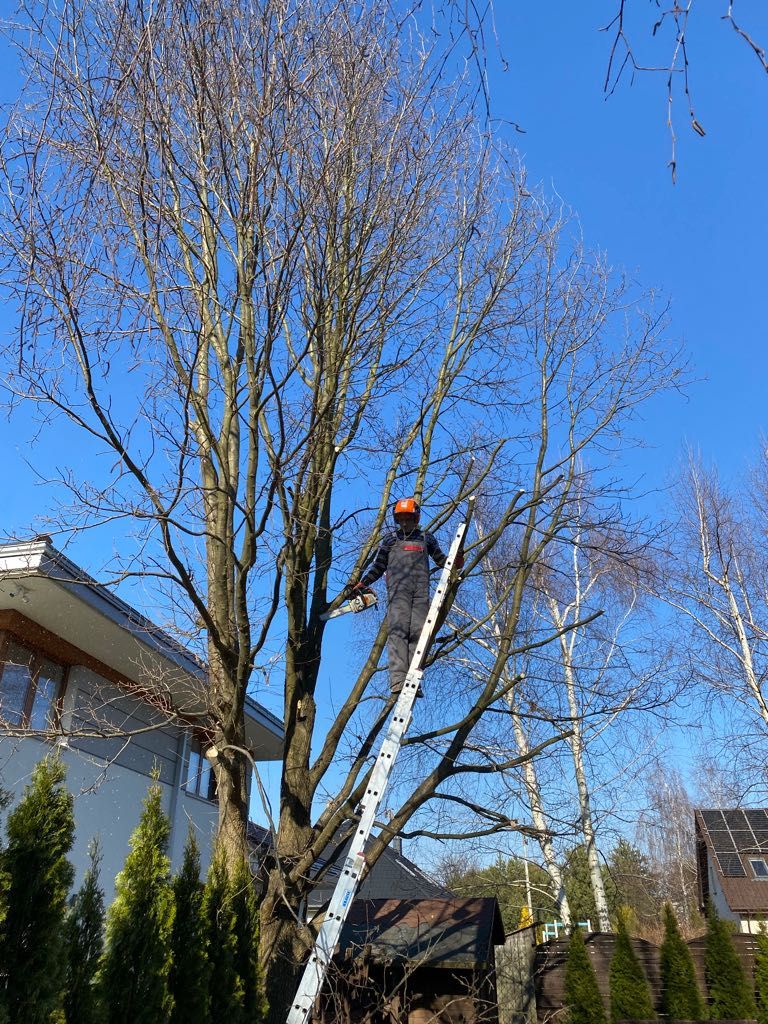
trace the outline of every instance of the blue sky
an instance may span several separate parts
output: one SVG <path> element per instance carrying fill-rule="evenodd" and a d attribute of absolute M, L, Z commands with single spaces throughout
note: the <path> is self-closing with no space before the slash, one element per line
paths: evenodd
<path fill-rule="evenodd" d="M 650 447 L 632 460 L 652 488 L 666 484 L 685 440 L 697 445 L 728 474 L 737 473 L 754 451 L 759 433 L 766 428 L 764 394 L 768 365 L 764 305 L 766 273 L 764 251 L 768 213 L 768 195 L 764 183 L 768 151 L 768 79 L 754 57 L 719 15 L 724 3 L 697 7 L 690 23 L 689 50 L 696 115 L 708 133 L 702 139 L 691 130 L 682 94 L 677 94 L 678 176 L 674 186 L 667 166 L 670 154 L 665 76 L 648 73 L 626 79 L 608 100 L 603 87 L 611 36 L 599 30 L 613 14 L 617 0 L 577 4 L 564 0 L 536 4 L 497 4 L 497 43 L 488 35 L 488 65 L 492 116 L 497 129 L 517 144 L 531 182 L 559 195 L 578 217 L 585 245 L 605 251 L 613 265 L 623 269 L 643 287 L 658 289 L 671 300 L 672 334 L 685 343 L 695 379 L 684 397 L 666 397 L 649 408 L 643 431 Z M 66 431 L 46 434 L 43 448 L 30 449 L 32 426 L 25 416 L 17 416 L 11 424 L 0 419 L 0 445 L 7 478 L 14 481 L 4 501 L 3 532 L 23 530 L 51 499 L 23 461 L 58 464 L 77 460 L 76 447 Z M 639 56 L 654 64 L 669 57 L 670 39 L 651 40 L 654 5 L 634 0 L 629 7 L 639 15 L 633 37 Z M 745 4 L 741 15 L 758 40 L 768 41 L 768 5 Z M 0 64 L 0 99 L 12 98 L 18 86 L 12 60 Z M 85 537 L 71 553 L 87 564 L 86 549 L 94 540 Z M 526 133 L 515 132 L 507 123 L 516 122 Z"/>
<path fill-rule="evenodd" d="M 660 289 L 672 302 L 672 333 L 685 342 L 696 380 L 683 399 L 667 399 L 652 406 L 644 429 L 651 447 L 638 461 L 652 484 L 665 483 L 685 440 L 696 444 L 728 474 L 737 473 L 755 450 L 758 434 L 767 428 L 765 394 L 768 364 L 765 326 L 768 126 L 768 79 L 757 60 L 720 16 L 725 3 L 696 5 L 688 39 L 695 113 L 708 134 L 702 139 L 691 129 L 682 93 L 677 93 L 678 174 L 675 186 L 670 180 L 666 76 L 647 73 L 626 80 L 608 100 L 602 88 L 610 49 L 610 35 L 599 31 L 617 8 L 616 0 L 580 4 L 559 2 L 497 5 L 499 51 L 509 64 L 506 73 L 492 53 L 489 64 L 493 116 L 518 123 L 526 132 L 515 136 L 531 181 L 557 192 L 579 217 L 585 244 L 606 251 L 613 265 L 624 269 L 643 286 Z M 670 39 L 652 40 L 650 32 L 656 7 L 642 0 L 631 0 L 629 7 L 639 15 L 633 36 L 638 56 L 650 65 L 669 59 Z M 741 5 L 740 16 L 759 41 L 768 42 L 768 6 L 752 2 Z"/>
<path fill-rule="evenodd" d="M 671 301 L 672 334 L 685 343 L 695 380 L 684 395 L 657 400 L 648 410 L 643 430 L 649 447 L 631 457 L 630 465 L 654 492 L 649 507 L 665 503 L 660 489 L 668 482 L 685 441 L 696 445 L 728 475 L 737 475 L 754 452 L 760 432 L 768 429 L 765 400 L 768 360 L 764 307 L 766 273 L 764 251 L 768 213 L 765 182 L 768 153 L 768 79 L 753 55 L 719 17 L 724 1 L 697 7 L 690 25 L 689 51 L 696 115 L 708 134 L 702 139 L 691 130 L 682 93 L 676 92 L 677 185 L 670 180 L 665 76 L 641 74 L 630 87 L 628 77 L 609 100 L 602 91 L 611 38 L 598 30 L 610 20 L 619 0 L 596 0 L 588 5 L 565 0 L 528 4 L 497 3 L 498 48 L 488 36 L 491 112 L 497 129 L 517 145 L 531 182 L 559 195 L 578 217 L 586 247 L 601 249 L 643 287 L 660 289 Z M 30 448 L 31 423 L 23 416 L 0 422 L 0 448 L 7 486 L 0 532 L 23 532 L 52 499 L 47 489 L 38 487 L 24 460 L 70 465 L 78 461 L 76 442 L 66 431 L 45 435 L 44 447 Z M 668 59 L 670 40 L 651 40 L 650 32 L 655 6 L 644 0 L 629 0 L 638 17 L 634 37 L 639 55 L 652 64 Z M 768 44 L 768 7 L 751 0 L 739 12 L 757 39 Z M 98 569 L 93 536 L 78 538 L 68 553 L 87 568 Z M 0 98 L 11 98 L 18 89 L 12 62 L 0 61 Z M 345 644 L 353 626 L 339 623 L 339 645 Z M 516 133 L 508 122 L 520 124 L 525 134 Z M 13 325 L 0 319 L 4 332 Z"/>

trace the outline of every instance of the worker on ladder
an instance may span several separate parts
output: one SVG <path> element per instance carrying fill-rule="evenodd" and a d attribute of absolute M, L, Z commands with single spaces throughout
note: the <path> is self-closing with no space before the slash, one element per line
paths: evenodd
<path fill-rule="evenodd" d="M 386 572 L 388 599 L 387 621 L 390 686 L 392 694 L 398 694 L 402 689 L 429 607 L 429 558 L 442 568 L 447 559 L 434 536 L 419 528 L 420 508 L 414 497 L 397 500 L 392 511 L 396 527 L 385 536 L 369 569 L 358 582 L 349 582 L 344 593 L 353 595 L 355 591 L 365 591 Z M 462 568 L 463 558 L 460 551 L 455 568 Z"/>

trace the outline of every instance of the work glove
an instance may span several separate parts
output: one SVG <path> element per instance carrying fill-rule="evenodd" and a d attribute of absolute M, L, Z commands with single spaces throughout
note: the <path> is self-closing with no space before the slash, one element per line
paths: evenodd
<path fill-rule="evenodd" d="M 342 598 L 347 599 L 354 597 L 355 595 L 364 593 L 371 589 L 360 582 L 353 583 L 349 582 L 344 588 L 342 592 Z"/>

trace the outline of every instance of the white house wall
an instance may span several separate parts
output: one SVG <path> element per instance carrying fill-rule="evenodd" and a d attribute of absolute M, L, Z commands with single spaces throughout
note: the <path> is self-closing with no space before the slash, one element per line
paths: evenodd
<path fill-rule="evenodd" d="M 102 854 L 101 880 L 107 902 L 113 898 L 115 875 L 121 870 L 129 848 L 130 835 L 136 827 L 154 766 L 159 769 L 163 808 L 172 820 L 170 851 L 174 871 L 180 866 L 189 823 L 195 827 L 204 871 L 208 865 L 218 810 L 215 803 L 184 791 L 189 730 L 152 723 L 152 709 L 125 695 L 87 669 L 71 669 L 64 714 L 70 715 L 71 728 L 86 728 L 91 711 L 96 712 L 96 721 L 129 731 L 155 724 L 156 728 L 131 736 L 103 738 L 76 735 L 64 746 L 29 738 L 22 739 L 0 738 L 0 784 L 12 794 L 13 803 L 19 798 L 37 762 L 57 749 L 67 769 L 67 785 L 74 797 L 76 839 L 70 858 L 76 870 L 76 887 L 88 866 L 88 848 L 93 836 L 98 836 Z"/>
<path fill-rule="evenodd" d="M 88 669 L 74 669 L 70 675 L 68 690 L 71 694 L 68 720 L 65 725 L 66 731 L 72 734 L 69 745 L 102 760 L 114 761 L 124 767 L 149 775 L 156 769 L 162 782 L 173 786 L 176 772 L 180 730 L 167 724 L 167 719 L 148 704 L 108 683 Z M 107 735 L 93 735 L 100 732 Z"/>
<path fill-rule="evenodd" d="M 707 862 L 707 867 L 709 879 L 709 898 L 719 917 L 725 919 L 739 922 L 739 916 L 730 909 L 723 891 L 719 877 L 715 869 L 708 851 Z"/>

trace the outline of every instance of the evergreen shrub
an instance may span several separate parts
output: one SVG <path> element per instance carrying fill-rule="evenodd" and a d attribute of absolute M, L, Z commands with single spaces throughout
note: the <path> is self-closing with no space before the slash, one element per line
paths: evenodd
<path fill-rule="evenodd" d="M 139 823 L 130 840 L 131 850 L 116 880 L 115 898 L 107 913 L 106 946 L 100 977 L 108 1024 L 169 1024 L 173 1003 L 169 982 L 172 959 L 171 940 L 174 916 L 174 904 L 167 847 L 169 835 L 169 822 L 162 810 L 160 786 L 155 783 L 149 789 Z"/>
<path fill-rule="evenodd" d="M 674 912 L 671 906 L 668 902 L 663 909 L 664 927 L 664 936 L 660 952 L 660 967 L 662 990 L 662 1009 L 669 1019 L 696 1020 L 704 1019 L 704 1006 L 697 984 L 694 966 L 690 951 L 680 932 Z"/>
<path fill-rule="evenodd" d="M 568 1024 L 607 1024 L 605 1011 L 599 990 L 596 975 L 588 954 L 581 929 L 577 928 L 571 934 L 565 972 L 565 1004 L 568 1010 Z"/>

